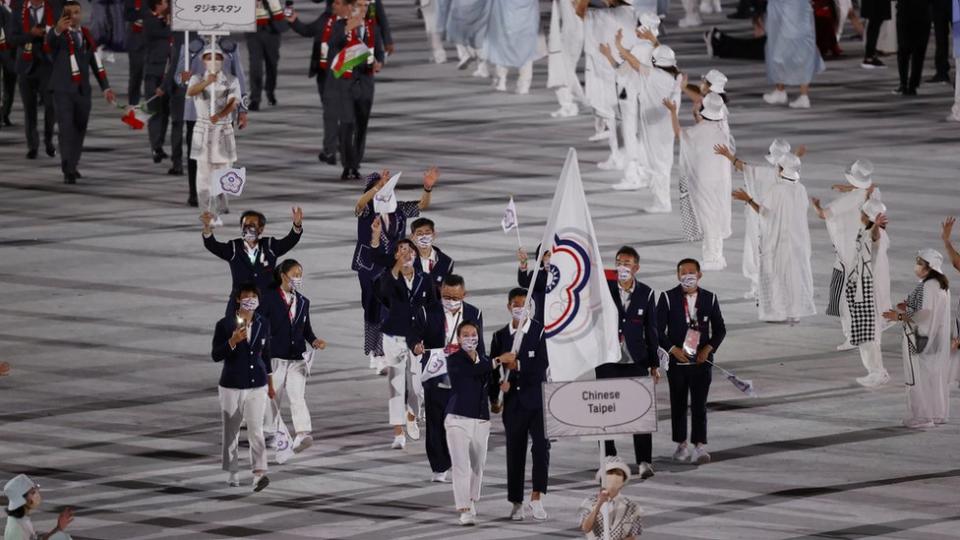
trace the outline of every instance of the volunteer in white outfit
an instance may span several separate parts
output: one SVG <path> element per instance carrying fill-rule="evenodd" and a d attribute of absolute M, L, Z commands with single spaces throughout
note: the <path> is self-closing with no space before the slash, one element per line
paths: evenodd
<path fill-rule="evenodd" d="M 69 540 L 70 536 L 63 532 L 73 520 L 73 510 L 69 508 L 63 510 L 58 517 L 57 524 L 50 532 L 42 534 L 36 532 L 29 515 L 37 510 L 42 501 L 40 487 L 24 474 L 20 474 L 9 481 L 4 485 L 3 492 L 8 500 L 6 510 L 7 518 L 3 536 L 4 540 Z"/>
<path fill-rule="evenodd" d="M 678 27 L 685 28 L 700 26 L 702 23 L 702 19 L 700 13 L 700 6 L 698 6 L 698 0 L 682 0 L 682 4 L 684 11 L 684 17 L 678 21 Z M 704 0 L 704 4 L 711 7 L 710 0 Z"/>
<path fill-rule="evenodd" d="M 427 38 L 431 48 L 432 59 L 436 64 L 441 64 L 447 62 L 447 56 L 443 42 L 443 34 L 446 21 L 445 19 L 446 13 L 441 12 L 439 4 L 441 4 L 441 0 L 420 0 L 419 4 L 423 18 Z"/>
<path fill-rule="evenodd" d="M 200 209 L 215 214 L 214 225 L 222 225 L 220 215 L 229 211 L 225 194 L 221 193 L 215 199 L 211 196 L 212 184 L 211 174 L 216 170 L 231 167 L 237 159 L 236 141 L 233 123 L 235 111 L 241 106 L 241 89 L 237 78 L 222 70 L 224 54 L 216 45 L 212 50 L 205 50 L 202 56 L 206 70 L 203 74 L 197 73 L 192 75 L 188 83 L 187 96 L 193 100 L 197 118 L 191 141 L 191 158 L 197 161 L 197 188 Z"/>
<path fill-rule="evenodd" d="M 800 96 L 789 104 L 789 108 L 810 109 L 809 86 L 814 76 L 824 71 L 825 65 L 816 44 L 812 3 L 808 0 L 775 0 L 767 3 L 765 23 L 766 39 L 764 56 L 768 82 L 775 85 L 774 90 L 763 95 L 764 101 L 769 104 L 779 105 L 788 104 L 787 85 L 799 86 Z"/>
<path fill-rule="evenodd" d="M 555 118 L 573 117 L 579 114 L 578 102 L 584 102 L 584 91 L 577 72 L 577 67 L 584 48 L 584 23 L 576 13 L 574 4 L 577 0 L 553 0 L 548 41 L 548 77 L 547 88 L 554 89 L 560 108 L 550 114 Z"/>
<path fill-rule="evenodd" d="M 602 487 L 598 493 L 588 498 L 580 505 L 579 512 L 580 528 L 588 540 L 632 540 L 642 534 L 642 509 L 634 502 L 621 493 L 631 476 L 629 466 L 618 456 L 607 456 L 601 468 L 602 478 Z"/>
<path fill-rule="evenodd" d="M 482 355 L 478 349 L 481 338 L 477 324 L 465 320 L 458 327 L 459 350 L 447 356 L 447 367 L 451 390 L 444 422 L 452 466 L 452 484 L 456 509 L 459 514 L 459 525 L 476 525 L 476 504 L 479 500 L 490 429 L 490 403 L 489 386 L 495 366 L 491 359 Z"/>
<path fill-rule="evenodd" d="M 918 252 L 914 269 L 915 275 L 920 281 L 915 288 L 898 307 L 884 313 L 885 319 L 901 321 L 904 326 L 904 338 L 902 346 L 907 392 L 908 415 L 904 420 L 904 426 L 912 428 L 926 428 L 945 423 L 949 417 L 949 391 L 951 384 L 948 378 L 951 354 L 950 324 L 950 294 L 948 281 L 942 271 L 942 255 L 934 249 L 923 249 Z"/>
<path fill-rule="evenodd" d="M 529 93 L 533 74 L 533 62 L 541 56 L 538 50 L 540 18 L 539 0 L 498 0 L 491 3 L 485 50 L 487 60 L 496 66 L 495 90 L 500 91 L 507 91 L 507 79 L 509 68 L 515 68 L 519 71 L 517 81 L 516 92 L 521 95 Z"/>
<path fill-rule="evenodd" d="M 953 40 L 953 54 L 956 65 L 960 65 L 960 0 L 953 0 L 952 5 L 952 10 L 951 25 Z M 960 78 L 955 78 L 954 85 L 954 102 L 951 109 L 951 113 L 947 117 L 948 121 L 960 122 Z"/>
<path fill-rule="evenodd" d="M 455 44 L 459 58 L 458 69 L 466 69 L 471 61 L 477 61 L 477 68 L 473 73 L 473 77 L 486 78 L 490 75 L 487 63 L 483 55 L 483 49 L 486 36 L 492 2 L 485 0 L 446 0 L 450 5 L 446 23 L 445 34 L 446 40 Z"/>
<path fill-rule="evenodd" d="M 888 252 L 890 240 L 887 230 L 888 223 L 887 208 L 882 202 L 879 195 L 875 193 L 861 208 L 867 220 L 875 224 L 870 229 L 871 234 L 874 284 L 874 293 L 876 301 L 876 307 L 880 324 L 879 331 L 883 332 L 895 324 L 882 319 L 882 313 L 892 308 L 890 280 L 890 270 Z"/>
<path fill-rule="evenodd" d="M 808 202 L 806 189 L 800 182 L 800 158 L 787 152 L 778 160 L 776 181 L 766 189 L 761 198 L 740 188 L 733 192 L 734 198 L 745 203 L 749 209 L 759 215 L 760 265 L 758 316 L 761 321 L 795 323 L 802 317 L 811 316 L 816 313 L 811 265 L 811 245 L 807 215 Z M 728 158 L 736 169 L 743 170 L 743 162 L 735 157 L 727 148 L 722 146 L 715 149 L 717 153 Z"/>
<path fill-rule="evenodd" d="M 718 145 L 723 145 L 735 153 L 735 143 L 726 126 L 726 108 L 719 94 L 711 93 L 703 98 L 702 121 L 695 125 L 681 130 L 676 103 L 665 99 L 664 104 L 671 112 L 675 135 L 680 138 L 680 192 L 681 222 L 684 235 L 688 241 L 702 240 L 703 261 L 702 268 L 708 270 L 719 270 L 726 267 L 726 261 L 723 255 L 723 240 L 731 236 L 732 180 L 732 167 L 727 159 L 715 153 L 714 148 Z"/>
<path fill-rule="evenodd" d="M 960 307 L 958 307 L 952 328 L 951 352 L 952 354 L 948 371 L 946 385 L 951 386 L 960 379 Z M 956 220 L 953 216 L 946 218 L 942 224 L 941 229 L 941 238 L 948 256 L 955 270 L 960 271 L 960 253 L 954 247 L 951 242 L 952 230 Z"/>

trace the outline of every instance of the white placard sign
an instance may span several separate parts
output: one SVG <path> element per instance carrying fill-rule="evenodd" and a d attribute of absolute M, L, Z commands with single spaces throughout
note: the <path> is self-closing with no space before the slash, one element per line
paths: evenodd
<path fill-rule="evenodd" d="M 545 383 L 543 392 L 546 436 L 550 438 L 561 437 L 597 437 L 657 432 L 657 415 L 654 385 L 651 377 L 638 377 L 550 383 Z"/>
<path fill-rule="evenodd" d="M 172 0 L 171 11 L 171 23 L 173 31 L 190 31 L 203 33 L 214 32 L 235 32 L 239 33 L 256 31 L 256 0 Z"/>

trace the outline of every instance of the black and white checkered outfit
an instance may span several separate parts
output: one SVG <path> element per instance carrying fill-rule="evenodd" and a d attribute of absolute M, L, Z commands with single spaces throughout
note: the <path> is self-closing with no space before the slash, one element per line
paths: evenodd
<path fill-rule="evenodd" d="M 683 235 L 687 241 L 699 241 L 703 239 L 703 233 L 698 221 L 691 202 L 686 177 L 681 175 L 679 181 L 679 197 L 681 222 Z"/>
<path fill-rule="evenodd" d="M 876 339 L 876 302 L 873 285 L 871 241 L 869 231 L 861 228 L 857 238 L 856 256 L 853 267 L 847 275 L 845 287 L 845 295 L 851 320 L 850 331 L 850 344 L 859 345 Z"/>
<path fill-rule="evenodd" d="M 911 317 L 922 308 L 924 295 L 924 281 L 920 281 L 916 286 L 912 292 L 908 295 L 905 302 L 906 306 L 906 316 Z M 908 349 L 911 356 L 916 356 L 918 352 L 916 345 L 916 327 L 910 328 L 905 324 L 905 332 Z"/>

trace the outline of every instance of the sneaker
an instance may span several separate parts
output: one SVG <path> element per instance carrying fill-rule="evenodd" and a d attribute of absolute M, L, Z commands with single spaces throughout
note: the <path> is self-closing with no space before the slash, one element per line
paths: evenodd
<path fill-rule="evenodd" d="M 638 183 L 634 182 L 630 182 L 626 180 L 622 180 L 622 181 L 610 187 L 614 190 L 621 191 L 632 191 L 641 189 L 642 186 Z"/>
<path fill-rule="evenodd" d="M 753 299 L 757 298 L 757 289 L 755 288 L 751 288 L 751 289 L 743 294 L 743 298 L 748 299 Z"/>
<path fill-rule="evenodd" d="M 507 78 L 497 78 L 495 82 L 495 90 L 501 92 L 507 92 Z"/>
<path fill-rule="evenodd" d="M 588 138 L 588 141 L 592 142 L 596 142 L 608 139 L 611 135 L 611 131 L 606 129 L 597 132 Z"/>
<path fill-rule="evenodd" d="M 948 420 L 945 418 L 935 418 L 932 422 L 936 425 L 943 425 L 948 423 Z"/>
<path fill-rule="evenodd" d="M 223 223 L 221 218 L 219 215 L 211 222 L 211 226 L 215 228 L 218 227 L 222 227 Z"/>
<path fill-rule="evenodd" d="M 691 462 L 702 465 L 706 464 L 711 462 L 711 457 L 704 445 L 695 447 L 691 456 Z"/>
<path fill-rule="evenodd" d="M 866 376 L 857 378 L 855 379 L 857 383 L 866 388 L 871 388 L 877 385 L 877 374 L 871 373 Z"/>
<path fill-rule="evenodd" d="M 447 478 L 447 471 L 437 473 L 433 473 L 431 478 L 431 482 L 436 483 L 448 483 L 449 481 Z"/>
<path fill-rule="evenodd" d="M 861 64 L 861 67 L 865 69 L 872 69 L 885 68 L 885 65 L 878 57 L 874 56 L 870 58 L 865 58 Z"/>
<path fill-rule="evenodd" d="M 891 379 L 889 374 L 885 369 L 879 373 L 878 379 L 877 386 L 881 386 L 889 383 Z"/>
<path fill-rule="evenodd" d="M 714 27 L 707 31 L 703 35 L 703 39 L 706 46 L 707 54 L 708 58 L 714 58 L 713 36 L 717 29 L 718 28 Z"/>
<path fill-rule="evenodd" d="M 646 462 L 641 462 L 638 468 L 638 475 L 641 480 L 645 480 L 654 476 L 654 470 L 651 464 Z"/>
<path fill-rule="evenodd" d="M 230 487 L 239 487 L 240 485 L 239 475 L 238 472 L 230 472 L 228 477 L 227 484 Z"/>
<path fill-rule="evenodd" d="M 850 340 L 846 340 L 845 342 L 837 346 L 836 349 L 838 351 L 846 351 L 850 350 L 857 349 L 857 346 L 853 345 L 848 341 Z"/>
<path fill-rule="evenodd" d="M 691 16 L 686 16 L 681 19 L 678 23 L 678 28 L 684 28 L 700 26 L 702 24 L 702 20 L 699 15 L 695 15 Z"/>
<path fill-rule="evenodd" d="M 295 436 L 293 444 L 293 449 L 294 453 L 299 453 L 313 445 L 313 439 L 311 434 L 307 434 L 301 435 L 299 434 Z"/>
<path fill-rule="evenodd" d="M 415 441 L 419 440 L 421 435 L 419 427 L 416 418 L 412 420 L 408 419 L 406 423 L 406 434 L 410 439 Z"/>
<path fill-rule="evenodd" d="M 597 167 L 602 170 L 617 170 L 622 169 L 623 160 L 619 153 L 613 153 L 606 161 L 598 163 Z"/>
<path fill-rule="evenodd" d="M 253 478 L 252 488 L 253 492 L 259 492 L 263 490 L 268 486 L 270 482 L 268 477 L 264 474 L 255 474 Z"/>
<path fill-rule="evenodd" d="M 689 450 L 689 446 L 685 444 L 680 444 L 682 445 L 678 445 L 677 450 L 674 452 L 673 457 L 674 461 L 681 462 L 685 462 L 689 461 L 691 455 Z"/>
<path fill-rule="evenodd" d="M 490 74 L 486 62 L 480 61 L 477 68 L 472 74 L 473 77 L 478 78 L 489 78 Z"/>
<path fill-rule="evenodd" d="M 515 521 L 522 521 L 525 519 L 524 506 L 522 503 L 512 503 L 512 509 L 510 515 L 510 520 Z"/>
<path fill-rule="evenodd" d="M 783 90 L 775 90 L 763 94 L 763 100 L 767 103 L 773 105 L 778 105 L 787 104 L 788 100 L 787 93 Z"/>
<path fill-rule="evenodd" d="M 530 500 L 529 506 L 532 512 L 533 518 L 538 521 L 544 521 L 548 519 L 548 515 L 544 508 L 541 500 Z"/>
<path fill-rule="evenodd" d="M 811 106 L 809 98 L 807 95 L 801 94 L 799 97 L 789 103 L 788 107 L 794 109 L 809 109 Z"/>
<path fill-rule="evenodd" d="M 920 419 L 906 419 L 902 422 L 905 427 L 913 429 L 930 428 L 935 426 L 934 422 L 932 421 Z"/>
<path fill-rule="evenodd" d="M 720 14 L 722 13 L 722 8 L 720 0 L 713 0 L 713 9 L 715 13 Z"/>
<path fill-rule="evenodd" d="M 467 511 L 468 512 L 460 512 L 458 521 L 461 526 L 472 526 L 476 525 L 476 521 L 475 517 L 471 512 Z"/>
<path fill-rule="evenodd" d="M 447 60 L 447 56 L 445 50 L 441 49 L 433 50 L 432 58 L 433 62 L 437 64 L 444 64 Z"/>
<path fill-rule="evenodd" d="M 457 65 L 457 70 L 465 70 L 474 59 L 472 56 L 466 56 L 459 61 Z"/>
<path fill-rule="evenodd" d="M 401 449 L 401 450 L 405 448 L 406 438 L 403 434 L 395 436 L 390 449 Z"/>
<path fill-rule="evenodd" d="M 668 205 L 664 205 L 666 206 L 660 205 L 655 204 L 651 206 L 643 209 L 643 212 L 648 213 L 672 213 L 672 208 Z"/>
<path fill-rule="evenodd" d="M 717 270 L 721 270 L 725 269 L 727 265 L 724 258 L 719 260 L 705 261 L 701 264 L 703 270 L 708 270 L 712 271 Z"/>

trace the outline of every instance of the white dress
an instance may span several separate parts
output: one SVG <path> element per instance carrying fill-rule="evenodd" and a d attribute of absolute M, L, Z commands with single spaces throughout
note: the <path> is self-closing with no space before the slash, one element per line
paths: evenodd
<path fill-rule="evenodd" d="M 614 8 L 587 8 L 584 25 L 584 51 L 586 56 L 585 71 L 585 93 L 587 102 L 594 110 L 596 116 L 607 119 L 615 118 L 618 99 L 616 88 L 616 72 L 607 59 L 600 53 L 599 45 L 603 43 L 612 44 L 618 30 L 623 29 L 625 35 L 629 32 L 633 32 L 636 25 L 636 14 L 631 6 L 627 5 Z M 617 51 L 612 49 L 613 56 L 618 60 Z"/>
<path fill-rule="evenodd" d="M 742 273 L 751 283 L 751 292 L 757 294 L 759 289 L 760 269 L 760 216 L 749 205 L 745 205 L 744 214 L 745 221 L 744 244 L 744 250 L 742 264 Z M 758 200 L 762 200 L 768 188 L 776 182 L 778 175 L 777 170 L 774 166 L 745 164 L 742 169 L 746 192 Z"/>
<path fill-rule="evenodd" d="M 782 321 L 816 314 L 811 266 L 811 245 L 807 215 L 809 204 L 805 187 L 800 183 L 778 177 L 761 198 L 754 197 L 761 208 L 759 229 L 760 233 L 760 265 L 759 318 L 765 321 Z"/>
<path fill-rule="evenodd" d="M 583 89 L 576 71 L 579 60 L 583 53 L 584 43 L 584 21 L 577 16 L 572 0 L 553 0 L 548 41 L 548 78 L 547 87 L 552 89 L 564 87 L 569 89 L 577 100 L 583 100 Z"/>
<path fill-rule="evenodd" d="M 889 237 L 884 228 L 879 228 L 880 235 L 877 241 L 873 241 L 873 268 L 874 290 L 878 314 L 885 312 L 893 308 L 892 304 L 890 288 L 890 276 L 888 252 L 890 241 Z M 881 328 L 886 327 L 886 320 L 881 318 L 882 324 Z"/>
<path fill-rule="evenodd" d="M 941 423 L 949 417 L 949 392 L 951 385 L 949 378 L 951 352 L 950 347 L 950 291 L 941 289 L 937 280 L 928 279 L 908 297 L 908 309 L 917 292 L 922 291 L 918 310 L 910 316 L 916 324 L 920 335 L 927 336 L 929 340 L 922 353 L 914 354 L 909 350 L 907 339 L 903 339 L 902 350 L 904 362 L 908 407 L 908 415 L 907 420 L 918 423 L 930 422 Z"/>
<path fill-rule="evenodd" d="M 537 59 L 540 17 L 538 0 L 498 0 L 491 3 L 483 58 L 500 67 L 520 68 Z"/>
<path fill-rule="evenodd" d="M 685 236 L 688 241 L 703 239 L 725 239 L 731 235 L 732 189 L 732 167 L 727 158 L 716 154 L 713 149 L 716 144 L 726 145 L 735 153 L 732 139 L 723 122 L 705 120 L 696 125 L 682 130 L 680 138 L 680 187 L 681 219 Z"/>
<path fill-rule="evenodd" d="M 670 113 L 663 105 L 663 99 L 670 99 L 679 108 L 681 94 L 680 79 L 659 68 L 649 68 L 646 73 L 642 72 L 637 75 L 640 83 L 637 95 L 638 105 L 638 121 L 637 164 L 640 171 L 640 177 L 649 184 L 654 198 L 653 208 L 663 211 L 671 211 L 670 193 L 671 171 L 673 166 L 675 137 Z"/>

